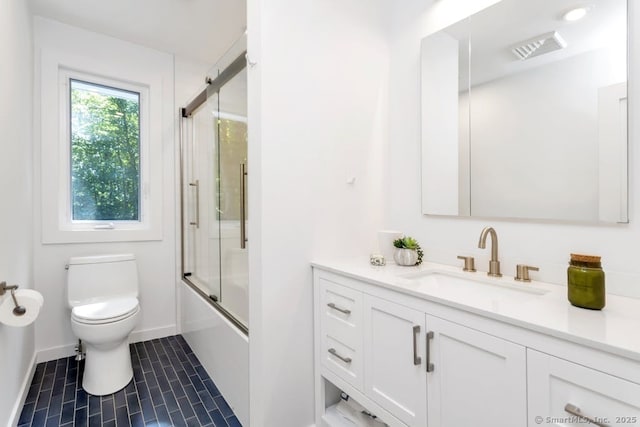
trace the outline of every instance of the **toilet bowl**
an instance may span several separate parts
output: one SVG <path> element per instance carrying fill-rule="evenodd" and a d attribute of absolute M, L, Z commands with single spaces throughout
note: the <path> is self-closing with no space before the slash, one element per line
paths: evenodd
<path fill-rule="evenodd" d="M 71 325 L 75 336 L 82 340 L 86 354 L 84 373 L 82 385 L 87 393 L 100 396 L 110 394 L 123 388 L 132 380 L 133 376 L 129 346 L 127 338 L 137 324 L 140 310 L 137 299 L 129 298 L 124 298 L 78 306 L 72 310 Z"/>
<path fill-rule="evenodd" d="M 71 311 L 71 325 L 73 333 L 82 341 L 86 354 L 82 387 L 88 394 L 101 396 L 117 392 L 125 387 L 133 379 L 133 373 L 128 341 L 128 337 L 137 324 L 140 313 L 138 294 L 137 268 L 133 254 L 73 258 L 69 261 L 68 290 L 68 300 Z"/>

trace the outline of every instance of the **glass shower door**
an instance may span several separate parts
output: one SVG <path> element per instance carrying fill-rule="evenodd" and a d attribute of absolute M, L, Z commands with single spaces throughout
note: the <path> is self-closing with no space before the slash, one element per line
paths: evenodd
<path fill-rule="evenodd" d="M 208 87 L 206 100 L 183 119 L 182 125 L 183 159 L 182 163 L 183 183 L 183 278 L 204 296 L 226 316 L 244 331 L 248 331 L 248 239 L 246 228 L 248 215 L 246 178 L 248 169 L 247 160 L 247 112 L 246 67 L 241 67 L 231 76 L 227 76 L 219 87 L 215 87 L 216 79 Z"/>
<path fill-rule="evenodd" d="M 218 185 L 218 193 L 220 277 L 220 298 L 225 308 L 244 324 L 248 325 L 248 238 L 246 231 L 248 215 L 246 178 L 248 169 L 247 164 L 247 126 L 246 83 L 247 77 L 245 68 L 222 87 L 219 92 L 219 107 L 217 115 L 217 158 L 219 174 Z"/>

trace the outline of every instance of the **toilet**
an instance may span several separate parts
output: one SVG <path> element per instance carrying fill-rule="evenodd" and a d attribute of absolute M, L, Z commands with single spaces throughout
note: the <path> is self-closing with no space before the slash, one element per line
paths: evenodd
<path fill-rule="evenodd" d="M 140 310 L 138 299 L 138 277 L 136 260 L 134 254 L 118 254 L 70 258 L 68 265 L 67 290 L 68 304 L 71 309 L 71 324 L 74 335 L 82 341 L 86 356 L 82 387 L 88 394 L 100 396 L 113 393 L 123 388 L 131 381 L 133 374 L 128 338 L 138 321 Z"/>

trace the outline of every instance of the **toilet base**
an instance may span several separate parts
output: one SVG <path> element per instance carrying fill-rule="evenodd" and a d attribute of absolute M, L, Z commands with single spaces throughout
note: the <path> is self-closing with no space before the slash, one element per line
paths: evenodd
<path fill-rule="evenodd" d="M 111 347 L 106 350 L 100 349 L 101 345 L 95 346 L 84 341 L 86 355 L 84 373 L 82 383 L 83 389 L 89 394 L 99 396 L 111 394 L 123 389 L 133 379 L 133 374 L 130 351 L 128 341 L 124 340 L 116 347 Z"/>

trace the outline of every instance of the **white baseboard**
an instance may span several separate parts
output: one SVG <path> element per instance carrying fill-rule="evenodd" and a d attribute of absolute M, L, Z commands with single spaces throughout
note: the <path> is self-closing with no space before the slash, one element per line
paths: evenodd
<path fill-rule="evenodd" d="M 133 331 L 129 337 L 129 343 L 134 343 L 174 335 L 176 334 L 176 325 L 167 326 L 156 328 L 137 331 Z M 75 343 L 41 350 L 37 351 L 36 358 L 37 363 L 69 357 L 75 355 Z"/>
<path fill-rule="evenodd" d="M 129 343 L 133 343 L 155 339 L 169 336 L 176 335 L 177 331 L 176 324 L 172 325 L 156 328 L 139 331 L 133 331 L 129 338 Z"/>
<path fill-rule="evenodd" d="M 37 351 L 36 356 L 37 363 L 41 363 L 53 360 L 55 360 L 75 355 L 75 348 L 76 344 L 74 343 L 50 348 Z"/>
<path fill-rule="evenodd" d="M 30 368 L 27 374 L 24 379 L 17 397 L 18 397 L 15 403 L 9 418 L 9 426 L 16 427 L 18 423 L 20 415 L 28 394 L 29 389 L 35 373 L 36 361 L 36 354 L 34 351 L 30 364 Z"/>

